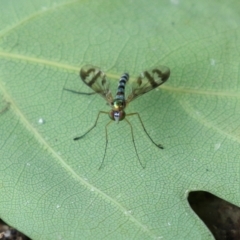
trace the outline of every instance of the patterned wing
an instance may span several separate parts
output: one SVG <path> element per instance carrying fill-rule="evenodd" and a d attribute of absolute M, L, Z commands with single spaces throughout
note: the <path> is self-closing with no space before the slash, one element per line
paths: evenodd
<path fill-rule="evenodd" d="M 101 69 L 97 67 L 90 65 L 86 65 L 82 67 L 80 71 L 80 77 L 85 84 L 91 88 L 97 93 L 101 95 L 105 100 L 111 104 L 113 102 L 113 98 L 111 93 L 109 89 L 109 82 L 107 81 L 105 73 L 101 71 Z"/>
<path fill-rule="evenodd" d="M 147 70 L 140 74 L 140 75 L 136 80 L 132 88 L 132 92 L 129 95 L 126 101 L 128 103 L 127 104 L 131 101 L 132 101 L 138 97 L 150 91 L 151 90 L 156 88 L 165 82 L 166 82 L 170 75 L 170 69 L 167 67 L 163 66 L 159 66 L 156 68 L 152 68 L 154 69 Z"/>

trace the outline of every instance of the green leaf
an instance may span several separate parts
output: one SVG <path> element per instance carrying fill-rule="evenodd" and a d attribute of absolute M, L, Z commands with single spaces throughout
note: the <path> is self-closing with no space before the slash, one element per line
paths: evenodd
<path fill-rule="evenodd" d="M 187 201 L 189 190 L 205 190 L 239 205 L 240 108 L 239 99 L 239 5 L 238 1 L 170 1 L 129 1 L 125 0 L 73 1 L 59 0 L 31 1 L 21 0 L 17 1 L 1 0 L 0 19 L 0 106 L 4 111 L 0 115 L 0 193 L 0 216 L 7 222 L 34 239 L 213 239 L 211 234 L 190 208 Z M 87 63 L 101 67 L 107 74 L 112 84 L 112 89 L 116 92 L 117 80 L 123 72 L 128 71 L 133 78 L 144 70 L 160 64 L 170 67 L 171 77 L 158 91 L 153 91 L 132 102 L 126 110 L 127 113 L 138 112 L 147 130 L 155 142 L 163 144 L 164 150 L 156 148 L 145 134 L 136 116 L 129 117 L 133 130 L 138 154 L 147 166 L 143 170 L 138 161 L 132 141 L 130 128 L 126 121 L 108 126 L 108 142 L 104 167 L 98 170 L 104 155 L 105 143 L 105 126 L 109 121 L 108 116 L 101 116 L 95 129 L 79 141 L 73 141 L 74 137 L 81 136 L 93 125 L 99 110 L 108 111 L 109 107 L 100 96 L 77 95 L 62 89 L 66 88 L 86 92 L 92 92 L 79 78 L 80 67 Z"/>

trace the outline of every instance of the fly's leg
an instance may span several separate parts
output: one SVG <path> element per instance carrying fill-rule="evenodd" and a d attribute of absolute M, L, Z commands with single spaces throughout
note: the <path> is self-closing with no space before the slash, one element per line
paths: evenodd
<path fill-rule="evenodd" d="M 99 171 L 103 166 L 106 154 L 107 147 L 108 143 L 108 138 L 107 127 L 113 122 L 111 119 L 111 121 L 107 123 L 105 127 L 106 139 L 105 147 L 104 156 L 101 164 L 99 168 Z"/>
<path fill-rule="evenodd" d="M 135 141 L 133 133 L 133 129 L 131 124 L 125 117 L 125 119 L 129 125 L 131 129 L 131 131 L 132 139 L 136 154 L 138 158 L 139 162 L 143 169 L 145 168 L 145 167 L 141 161 L 136 148 Z"/>
<path fill-rule="evenodd" d="M 62 88 L 65 90 L 76 94 L 85 95 L 92 95 L 96 93 L 96 92 L 87 93 L 83 92 L 80 92 L 73 90 L 65 88 Z"/>
<path fill-rule="evenodd" d="M 135 112 L 135 113 L 126 114 L 126 116 L 130 116 L 137 115 L 143 128 L 143 129 L 148 137 L 155 146 L 161 149 L 165 149 L 164 148 L 161 144 L 158 144 L 155 142 L 154 141 L 150 136 L 146 130 L 139 114 L 140 113 Z"/>
<path fill-rule="evenodd" d="M 74 141 L 81 139 L 85 136 L 92 130 L 94 129 L 92 128 L 95 128 L 97 124 L 97 122 L 99 118 L 100 114 L 108 114 L 108 112 L 103 111 L 99 111 L 98 115 L 93 126 L 85 133 L 81 136 L 79 137 L 74 138 Z"/>

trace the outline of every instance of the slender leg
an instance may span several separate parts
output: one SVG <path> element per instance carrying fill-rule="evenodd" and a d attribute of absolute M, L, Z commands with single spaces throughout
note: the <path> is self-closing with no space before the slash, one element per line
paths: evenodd
<path fill-rule="evenodd" d="M 74 138 L 75 141 L 80 139 L 84 137 L 86 135 L 95 127 L 96 127 L 97 122 L 99 118 L 100 114 L 105 113 L 103 114 L 108 114 L 108 112 L 103 111 L 99 111 L 98 115 L 93 126 L 85 133 L 81 136 L 79 137 Z"/>
<path fill-rule="evenodd" d="M 125 119 L 129 125 L 131 129 L 132 140 L 134 145 L 135 151 L 138 158 L 139 162 L 143 169 L 146 167 L 142 164 L 142 163 L 138 154 L 136 147 L 133 133 L 133 129 L 131 124 L 127 119 L 126 117 Z"/>
<path fill-rule="evenodd" d="M 101 169 L 104 163 L 104 158 L 105 160 L 106 153 L 108 142 L 108 137 L 107 128 L 113 121 L 112 120 L 106 124 L 105 129 L 106 137 L 106 141 L 104 155 L 102 162 L 99 168 L 99 171 Z"/>
<path fill-rule="evenodd" d="M 74 90 L 63 88 L 65 90 L 76 94 L 87 95 L 92 95 L 96 93 L 96 92 L 87 93 L 83 92 L 79 92 Z"/>
<path fill-rule="evenodd" d="M 164 149 L 164 147 L 160 144 L 155 143 L 146 130 L 142 121 L 140 117 L 139 113 L 135 112 L 135 113 L 126 114 L 126 116 L 128 116 L 137 115 L 144 130 L 147 135 L 151 141 L 154 145 L 161 149 Z"/>

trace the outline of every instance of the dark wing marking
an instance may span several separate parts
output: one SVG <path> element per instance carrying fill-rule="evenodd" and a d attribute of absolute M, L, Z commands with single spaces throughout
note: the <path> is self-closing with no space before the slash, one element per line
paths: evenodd
<path fill-rule="evenodd" d="M 106 78 L 106 75 L 102 72 L 100 68 L 90 65 L 86 65 L 82 67 L 80 71 L 80 77 L 85 84 L 91 88 L 97 93 L 101 95 L 105 100 L 111 104 L 113 102 L 113 98 L 111 93 L 109 89 L 109 83 Z"/>
<path fill-rule="evenodd" d="M 127 105 L 130 101 L 132 101 L 138 97 L 156 88 L 165 82 L 166 82 L 170 75 L 170 70 L 168 67 L 162 66 L 157 66 L 159 67 L 148 70 L 144 71 L 136 80 L 132 88 L 132 92 L 129 95 L 126 101 Z"/>

